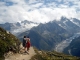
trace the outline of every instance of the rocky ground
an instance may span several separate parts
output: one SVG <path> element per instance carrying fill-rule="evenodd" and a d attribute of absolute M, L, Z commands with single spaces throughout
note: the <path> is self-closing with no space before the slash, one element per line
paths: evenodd
<path fill-rule="evenodd" d="M 33 48 L 34 47 L 31 47 L 29 53 L 30 54 L 24 53 L 20 53 L 14 54 L 8 57 L 5 57 L 5 60 L 30 60 L 30 58 L 36 54 Z"/>

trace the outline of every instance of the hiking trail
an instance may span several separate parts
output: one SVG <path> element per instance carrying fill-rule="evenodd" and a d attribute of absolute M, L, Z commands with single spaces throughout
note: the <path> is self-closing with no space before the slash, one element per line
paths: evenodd
<path fill-rule="evenodd" d="M 30 47 L 29 56 L 26 52 L 26 54 L 19 54 L 19 53 L 9 56 L 11 57 L 6 57 L 5 60 L 30 60 L 32 56 L 34 56 L 36 54 L 33 48 L 34 47 Z"/>

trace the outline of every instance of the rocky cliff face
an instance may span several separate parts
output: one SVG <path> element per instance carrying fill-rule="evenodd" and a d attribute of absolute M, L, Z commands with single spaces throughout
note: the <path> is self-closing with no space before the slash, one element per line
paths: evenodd
<path fill-rule="evenodd" d="M 17 53 L 19 50 L 19 46 L 21 42 L 13 35 L 9 32 L 0 27 L 0 60 L 3 59 L 4 59 L 4 54 L 10 51 L 15 52 L 13 53 Z"/>

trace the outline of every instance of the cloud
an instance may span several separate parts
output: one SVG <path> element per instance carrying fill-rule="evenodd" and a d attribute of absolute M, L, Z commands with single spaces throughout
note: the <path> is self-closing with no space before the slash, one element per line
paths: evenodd
<path fill-rule="evenodd" d="M 58 20 L 62 17 L 60 16 L 64 16 L 68 18 L 72 18 L 70 17 L 80 19 L 79 15 L 80 17 L 80 1 L 78 0 L 58 0 L 55 2 L 56 1 L 50 2 L 46 2 L 46 0 L 41 1 L 43 0 L 3 0 L 5 1 L 0 1 L 0 23 L 11 22 L 15 22 L 20 21 L 27 20 L 35 22 L 39 22 L 37 23 L 42 22 L 42 23 L 46 22 L 51 21 L 55 19 Z M 9 3 L 11 2 L 14 4 Z M 6 5 L 7 2 L 8 5 Z"/>

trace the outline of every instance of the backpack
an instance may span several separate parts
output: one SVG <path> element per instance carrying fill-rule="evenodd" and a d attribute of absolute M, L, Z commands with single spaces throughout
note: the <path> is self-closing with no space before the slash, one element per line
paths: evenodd
<path fill-rule="evenodd" d="M 26 41 L 23 37 L 23 47 L 25 47 L 26 43 Z"/>

